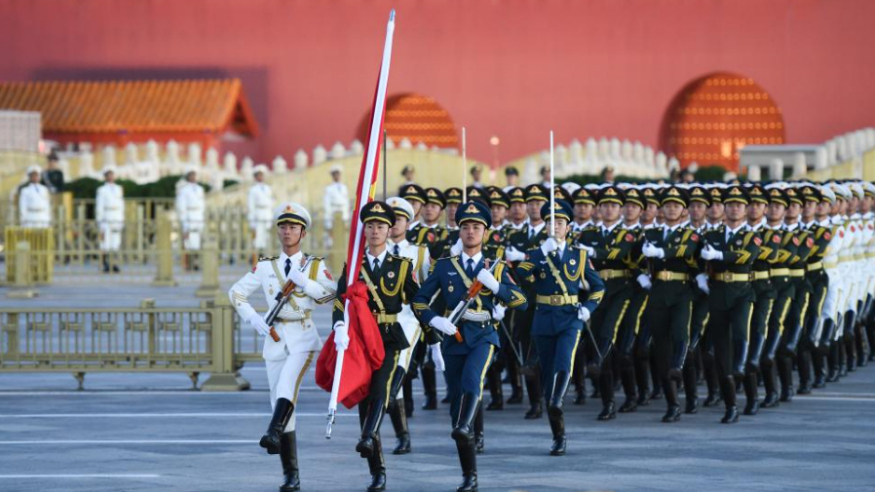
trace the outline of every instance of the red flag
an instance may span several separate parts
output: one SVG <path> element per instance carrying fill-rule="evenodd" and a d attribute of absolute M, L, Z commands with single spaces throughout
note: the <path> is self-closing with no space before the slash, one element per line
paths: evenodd
<path fill-rule="evenodd" d="M 356 281 L 344 297 L 348 302 L 350 325 L 350 343 L 345 354 L 337 400 L 349 409 L 367 397 L 372 373 L 381 366 L 385 355 L 379 328 L 367 305 L 368 297 L 366 284 Z M 334 334 L 331 333 L 317 360 L 316 373 L 316 384 L 330 393 L 332 389 L 337 357 L 337 353 L 334 343 Z"/>
<path fill-rule="evenodd" d="M 347 261 L 347 295 L 345 300 L 345 320 L 349 328 L 350 344 L 348 349 L 338 353 L 333 342 L 333 333 L 323 348 L 317 364 L 317 382 L 332 394 L 329 404 L 327 437 L 330 437 L 331 425 L 338 400 L 349 406 L 348 402 L 355 401 L 364 381 L 369 384 L 371 374 L 382 362 L 384 351 L 378 328 L 367 306 L 367 289 L 358 282 L 364 243 L 363 226 L 359 216 L 361 208 L 373 199 L 378 175 L 381 138 L 384 120 L 387 88 L 394 30 L 395 14 L 394 9 L 390 14 L 380 70 L 374 97 L 368 135 L 356 190 L 356 203 L 353 214 L 353 223 L 350 230 Z M 356 361 L 345 368 L 346 354 Z M 335 360 L 334 370 L 329 372 L 327 366 L 330 359 Z M 379 363 L 373 367 L 378 355 Z M 341 397 L 341 390 L 345 391 L 345 397 Z"/>

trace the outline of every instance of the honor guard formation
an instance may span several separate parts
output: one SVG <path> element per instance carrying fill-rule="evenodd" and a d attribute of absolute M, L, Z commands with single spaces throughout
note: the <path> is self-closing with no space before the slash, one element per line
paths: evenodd
<path fill-rule="evenodd" d="M 795 397 L 823 388 L 873 359 L 869 341 L 875 336 L 875 213 L 875 184 L 861 181 L 739 183 L 612 183 L 580 185 L 570 182 L 551 188 L 548 170 L 541 174 L 545 182 L 527 186 L 485 187 L 473 172 L 474 184 L 466 189 L 422 187 L 412 181 L 412 168 L 404 170 L 408 181 L 387 201 L 371 201 L 359 211 L 364 228 L 364 251 L 355 292 L 347 292 L 348 264 L 335 281 L 324 260 L 300 250 L 311 224 L 311 215 L 302 205 L 288 202 L 269 212 L 274 200 L 259 168 L 249 198 L 249 217 L 255 245 L 263 250 L 274 233 L 282 244 L 281 256 L 263 257 L 231 289 L 230 298 L 238 313 L 262 335 L 273 416 L 259 444 L 270 454 L 279 454 L 285 479 L 280 491 L 300 490 L 295 431 L 296 401 L 303 377 L 322 346 L 310 316 L 316 304 L 333 304 L 333 342 L 340 351 L 356 343 L 346 321 L 344 300 L 361 295 L 380 334 L 373 341 L 385 354 L 358 404 L 361 434 L 354 451 L 366 460 L 371 477 L 367 491 L 385 490 L 388 476 L 380 425 L 388 414 L 396 441 L 385 448 L 398 456 L 415 451 L 407 421 L 415 410 L 412 380 L 422 380 L 421 410 L 444 408 L 450 413 L 449 436 L 455 444 L 463 477 L 459 492 L 478 490 L 477 457 L 486 447 L 484 413 L 519 409 L 521 421 L 545 419 L 543 450 L 556 457 L 566 453 L 564 401 L 580 406 L 592 397 L 602 404 L 596 421 L 618 419 L 644 405 L 665 404 L 664 423 L 713 418 L 699 414 L 699 406 L 723 408 L 720 422 L 728 425 L 792 403 Z M 97 202 L 105 255 L 118 248 L 117 228 L 121 193 L 109 168 Z M 203 220 L 202 191 L 183 183 L 177 200 L 188 249 L 197 249 Z M 349 220 L 347 190 L 339 181 L 340 169 L 331 169 L 333 179 L 324 196 L 325 208 Z M 40 224 L 44 190 L 35 172 L 21 197 L 27 220 Z M 272 313 L 267 319 L 253 310 L 246 298 L 261 289 Z M 438 384 L 446 385 L 446 397 L 438 402 Z M 518 183 L 517 173 L 509 172 L 509 182 Z"/>

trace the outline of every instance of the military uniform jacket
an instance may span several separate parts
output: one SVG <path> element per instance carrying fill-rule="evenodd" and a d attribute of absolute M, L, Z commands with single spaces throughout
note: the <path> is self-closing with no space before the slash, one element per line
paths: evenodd
<path fill-rule="evenodd" d="M 535 318 L 532 328 L 532 335 L 554 335 L 569 329 L 582 329 L 582 322 L 578 317 L 578 305 L 586 308 L 593 313 L 605 294 L 605 285 L 588 259 L 586 251 L 566 244 L 560 258 L 559 251 L 554 251 L 547 255 L 538 247 L 528 251 L 526 260 L 517 267 L 517 273 L 525 285 L 529 286 L 535 297 L 529 301 L 537 303 Z M 538 302 L 538 298 L 547 298 L 559 299 L 575 299 L 577 303 L 566 303 L 559 305 Z M 584 280 L 589 287 L 589 292 L 584 292 L 582 286 Z"/>
<path fill-rule="evenodd" d="M 415 266 L 409 259 L 386 253 L 385 259 L 378 272 L 373 272 L 364 255 L 358 279 L 368 286 L 368 306 L 376 318 L 385 348 L 391 350 L 403 350 L 410 345 L 396 316 L 403 311 L 403 304 L 410 304 L 419 289 L 419 285 L 415 277 Z M 333 323 L 344 320 L 345 303 L 342 297 L 347 287 L 347 268 L 345 264 L 337 286 L 337 298 L 334 303 L 333 316 Z M 395 317 L 395 321 L 381 322 L 380 317 L 386 316 Z M 422 326 L 427 333 L 431 327 Z"/>
<path fill-rule="evenodd" d="M 24 227 L 49 227 L 51 220 L 51 201 L 49 191 L 45 186 L 39 183 L 29 183 L 19 189 L 19 206 L 20 224 Z"/>
<path fill-rule="evenodd" d="M 299 253 L 292 256 L 292 268 L 297 268 L 307 275 L 308 281 L 306 285 L 297 287 L 289 301 L 281 310 L 274 327 L 280 337 L 280 341 L 275 343 L 271 337 L 264 338 L 263 357 L 267 360 L 280 360 L 288 354 L 321 350 L 322 344 L 310 315 L 316 304 L 323 304 L 334 299 L 336 284 L 332 278 L 323 259 L 305 254 Z M 277 302 L 287 280 L 284 273 L 285 263 L 281 264 L 278 257 L 260 258 L 255 267 L 231 287 L 229 295 L 232 305 L 242 319 L 248 319 L 257 313 L 249 303 L 248 297 L 261 288 L 268 303 L 268 313 Z"/>
<path fill-rule="evenodd" d="M 432 258 L 439 258 L 443 252 L 444 245 L 448 236 L 447 230 L 440 226 L 429 227 L 419 222 L 417 222 L 411 229 L 407 231 L 407 240 L 416 245 L 427 245 Z"/>
<path fill-rule="evenodd" d="M 96 220 L 99 225 L 108 225 L 121 226 L 124 221 L 125 208 L 123 188 L 117 184 L 107 182 L 99 187 L 96 192 L 95 211 L 95 216 Z"/>
<path fill-rule="evenodd" d="M 770 278 L 770 273 L 773 263 L 777 260 L 778 254 L 781 249 L 783 234 L 780 230 L 776 230 L 764 227 L 750 229 L 760 235 L 762 242 L 759 253 L 753 263 L 752 268 L 753 275 L 752 284 L 755 293 L 758 298 L 773 299 L 777 297 L 777 291 Z"/>
<path fill-rule="evenodd" d="M 522 252 L 528 251 L 530 249 L 538 247 L 549 237 L 549 224 L 545 223 L 541 229 L 530 238 L 530 231 L 534 227 L 527 223 L 521 228 L 510 234 L 507 239 L 507 248 L 513 247 Z"/>
<path fill-rule="evenodd" d="M 664 252 L 664 258 L 646 258 L 650 273 L 653 277 L 648 302 L 652 305 L 660 307 L 668 307 L 679 303 L 693 300 L 694 291 L 690 282 L 696 273 L 696 256 L 699 250 L 700 237 L 696 230 L 688 226 L 679 226 L 666 235 L 664 228 L 653 228 L 645 230 L 643 236 L 644 241 L 648 241 L 658 248 L 662 248 Z M 659 278 L 661 272 L 669 272 L 688 275 L 688 279 L 684 281 L 678 280 L 664 280 Z"/>
<path fill-rule="evenodd" d="M 481 316 L 486 321 L 478 322 L 463 319 L 458 328 L 464 340 L 460 343 L 453 337 L 444 337 L 443 349 L 446 354 L 465 355 L 473 348 L 486 343 L 500 347 L 499 338 L 495 325 L 491 319 L 491 314 L 496 302 L 501 302 L 511 309 L 526 310 L 527 300 L 521 289 L 511 278 L 505 263 L 500 262 L 493 271 L 493 276 L 501 283 L 497 293 L 484 288 L 480 291 L 468 311 L 474 316 Z M 437 316 L 448 316 L 457 305 L 466 298 L 469 288 L 476 279 L 476 274 L 483 268 L 488 268 L 488 260 L 483 256 L 473 268 L 474 276 L 470 277 L 466 274 L 460 255 L 437 260 L 430 275 L 413 299 L 413 308 L 421 320 L 424 326 L 428 326 L 432 319 Z"/>
<path fill-rule="evenodd" d="M 198 230 L 203 227 L 205 208 L 204 188 L 197 183 L 191 183 L 187 182 L 178 189 L 176 200 L 176 205 L 178 216 L 184 232 L 191 230 Z"/>
<path fill-rule="evenodd" d="M 261 224 L 270 225 L 273 221 L 273 207 L 274 201 L 271 187 L 264 183 L 255 183 L 250 187 L 247 197 L 247 219 L 251 227 L 255 227 Z"/>
<path fill-rule="evenodd" d="M 770 282 L 777 298 L 777 293 L 794 284 L 793 280 L 800 277 L 789 277 L 789 270 L 804 267 L 801 255 L 807 256 L 808 249 L 803 243 L 808 232 L 797 230 L 792 231 L 783 227 L 778 229 L 771 229 L 776 233 L 768 237 L 766 241 L 771 243 L 775 251 L 774 257 L 770 264 Z M 779 242 L 775 242 L 775 237 L 780 237 Z"/>
<path fill-rule="evenodd" d="M 630 265 L 638 236 L 624 227 L 620 223 L 605 236 L 600 226 L 591 226 L 583 230 L 578 237 L 578 243 L 593 248 L 594 254 L 589 258 L 597 271 L 615 270 L 628 271 L 627 276 L 612 278 L 605 280 L 606 295 L 610 296 L 622 289 L 628 288 L 632 280 L 631 276 Z"/>
<path fill-rule="evenodd" d="M 749 277 L 753 262 L 759 254 L 762 241 L 758 234 L 744 227 L 733 234 L 727 241 L 725 224 L 705 233 L 703 241 L 723 253 L 723 261 L 712 260 L 708 262 L 708 268 L 711 278 L 709 282 L 710 291 L 709 298 L 709 304 L 712 309 L 729 309 L 742 300 L 753 302 L 755 298 L 754 292 Z M 748 275 L 748 281 L 727 282 L 715 281 L 715 277 L 725 273 Z"/>

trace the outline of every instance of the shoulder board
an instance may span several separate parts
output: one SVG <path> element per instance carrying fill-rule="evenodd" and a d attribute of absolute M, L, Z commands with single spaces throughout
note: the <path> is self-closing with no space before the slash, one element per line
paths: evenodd
<path fill-rule="evenodd" d="M 305 253 L 304 254 L 305 258 L 311 259 L 314 261 L 324 261 L 324 257 L 321 257 L 312 255 Z"/>
<path fill-rule="evenodd" d="M 273 261 L 279 258 L 279 256 L 263 256 L 258 258 L 258 262 L 267 261 Z"/>
<path fill-rule="evenodd" d="M 394 259 L 402 261 L 410 262 L 413 261 L 408 258 L 403 256 L 397 256 L 393 254 L 389 253 L 386 255 Z"/>

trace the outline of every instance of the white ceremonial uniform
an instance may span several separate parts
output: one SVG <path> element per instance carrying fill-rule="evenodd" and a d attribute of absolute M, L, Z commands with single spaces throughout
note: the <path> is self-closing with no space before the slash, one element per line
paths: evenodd
<path fill-rule="evenodd" d="M 415 245 L 406 240 L 396 243 L 389 240 L 388 245 L 388 251 L 394 255 L 409 259 L 413 262 L 416 279 L 420 284 L 427 278 L 431 265 L 431 260 L 427 245 Z M 415 317 L 409 304 L 402 304 L 402 310 L 398 315 L 398 320 L 409 343 L 409 347 L 401 351 L 398 357 L 398 366 L 407 371 L 416 345 L 419 341 L 422 332 L 419 322 Z M 398 391 L 397 398 L 403 398 L 403 386 Z"/>
<path fill-rule="evenodd" d="M 95 215 L 101 236 L 100 251 L 117 251 L 121 248 L 122 234 L 124 224 L 125 208 L 123 188 L 115 183 L 106 182 L 97 189 L 96 196 Z"/>
<path fill-rule="evenodd" d="M 340 213 L 344 224 L 349 224 L 350 220 L 350 202 L 347 188 L 342 182 L 333 182 L 325 187 L 323 201 L 324 199 L 323 208 L 325 216 L 325 227 L 327 231 L 333 228 L 333 221 L 335 213 Z"/>
<path fill-rule="evenodd" d="M 835 321 L 837 325 L 836 333 L 840 333 L 842 326 L 839 315 L 839 301 L 841 297 L 842 289 L 841 267 L 839 261 L 839 253 L 842 249 L 845 237 L 844 229 L 839 217 L 833 217 L 824 221 L 821 225 L 830 229 L 832 236 L 823 260 L 825 270 L 829 279 L 826 297 L 823 305 L 821 318 L 826 319 L 831 319 Z M 810 224 L 802 224 L 803 228 L 810 229 Z"/>
<path fill-rule="evenodd" d="M 336 283 L 332 278 L 323 259 L 298 252 L 290 258 L 284 253 L 277 257 L 261 259 L 252 271 L 236 282 L 228 293 L 233 306 L 242 319 L 246 320 L 258 314 L 248 302 L 248 297 L 261 288 L 268 303 L 268 313 L 277 302 L 276 296 L 286 282 L 285 267 L 287 260 L 291 267 L 303 272 L 308 278 L 306 285 L 297 287 L 289 302 L 281 310 L 274 327 L 281 341 L 276 342 L 270 337 L 265 338 L 263 349 L 270 391 L 272 409 L 278 399 L 283 398 L 295 403 L 303 378 L 322 346 L 322 341 L 311 318 L 311 313 L 316 304 L 323 304 L 334 299 Z M 283 432 L 295 431 L 295 411 Z"/>
<path fill-rule="evenodd" d="M 51 202 L 49 189 L 40 183 L 29 183 L 21 188 L 19 194 L 19 206 L 20 226 L 27 228 L 47 228 L 51 226 Z"/>
<path fill-rule="evenodd" d="M 271 187 L 263 182 L 259 183 L 257 182 L 249 189 L 248 198 L 247 219 L 251 230 L 253 234 L 253 248 L 259 251 L 267 249 L 273 225 L 273 214 L 274 200 Z"/>
<path fill-rule="evenodd" d="M 201 234 L 204 228 L 205 203 L 204 190 L 198 183 L 193 183 L 185 182 L 177 191 L 176 206 L 180 222 L 185 239 L 183 247 L 187 250 L 196 251 L 200 249 L 201 245 Z"/>

